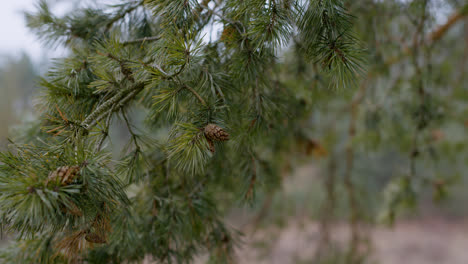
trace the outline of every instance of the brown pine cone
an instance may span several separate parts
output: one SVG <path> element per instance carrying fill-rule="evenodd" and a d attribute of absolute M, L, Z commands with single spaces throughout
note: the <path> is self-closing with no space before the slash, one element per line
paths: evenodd
<path fill-rule="evenodd" d="M 94 243 L 98 243 L 102 244 L 107 243 L 107 239 L 104 237 L 95 233 L 90 233 L 86 235 L 85 238 L 88 242 Z"/>
<path fill-rule="evenodd" d="M 232 26 L 229 25 L 229 26 L 224 27 L 221 37 L 221 41 L 226 42 L 232 42 L 235 37 L 235 31 L 236 29 Z"/>
<path fill-rule="evenodd" d="M 61 184 L 62 185 L 68 185 L 72 183 L 72 182 L 76 177 L 79 173 L 80 167 L 78 166 L 61 166 L 63 167 L 59 167 L 54 171 L 49 173 L 46 183 L 47 184 L 50 182 L 54 182 L 54 181 Z"/>
<path fill-rule="evenodd" d="M 107 243 L 107 235 L 110 231 L 110 226 L 108 221 L 109 221 L 108 217 L 104 216 L 100 213 L 97 214 L 92 224 L 92 230 L 94 231 L 89 230 L 87 236 L 86 234 L 85 238 L 88 242 L 95 243 Z"/>
<path fill-rule="evenodd" d="M 133 75 L 133 73 L 125 64 L 121 63 L 121 71 L 124 76 L 129 80 L 133 82 L 135 81 Z"/>
<path fill-rule="evenodd" d="M 213 153 L 215 153 L 215 147 L 214 142 L 210 139 L 207 138 L 207 139 L 209 146 L 209 150 Z"/>
<path fill-rule="evenodd" d="M 229 134 L 220 127 L 214 124 L 207 124 L 204 129 L 204 133 L 207 138 L 207 139 L 215 141 L 225 141 L 229 140 Z"/>
<path fill-rule="evenodd" d="M 77 216 L 82 216 L 83 214 L 81 210 L 80 210 L 76 204 L 70 201 L 69 204 L 69 206 L 67 207 L 64 205 L 61 206 L 61 210 L 65 213 L 72 214 L 70 215 Z"/>

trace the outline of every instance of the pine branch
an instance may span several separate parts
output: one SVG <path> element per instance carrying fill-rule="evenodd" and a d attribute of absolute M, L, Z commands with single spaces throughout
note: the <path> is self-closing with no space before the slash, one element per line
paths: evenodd
<path fill-rule="evenodd" d="M 213 255 L 213 263 L 224 263 L 221 259 L 228 259 L 235 241 L 221 219 L 219 208 L 228 208 L 242 191 L 246 198 L 253 198 L 254 189 L 279 184 L 281 175 L 273 170 L 282 167 L 284 151 L 291 151 L 288 142 L 309 113 L 296 103 L 306 92 L 304 80 L 287 81 L 288 76 L 276 70 L 287 64 L 277 57 L 278 51 L 287 50 L 291 34 L 297 29 L 311 47 L 299 54 L 324 63 L 326 69 L 332 68 L 331 79 L 338 74 L 342 83 L 355 78 L 363 65 L 355 37 L 350 32 L 352 24 L 341 1 L 311 1 L 291 7 L 291 1 L 246 1 L 137 0 L 110 7 L 111 12 L 92 7 L 76 10 L 60 18 L 52 16 L 44 3 L 42 13 L 32 18 L 33 25 L 45 38 L 71 41 L 73 55 L 49 74 L 51 80 L 41 85 L 49 91 L 42 104 L 50 117 L 44 129 L 66 139 L 59 143 L 50 140 L 50 135 L 39 140 L 46 147 L 33 157 L 25 152 L 0 155 L 0 215 L 17 230 L 36 237 L 57 233 L 63 243 L 52 243 L 49 250 L 33 249 L 31 254 L 43 254 L 46 261 L 54 254 L 62 254 L 80 243 L 109 243 L 98 247 L 87 247 L 78 254 L 69 254 L 67 261 L 97 263 L 138 261 L 151 254 L 157 262 L 188 262 L 203 250 Z M 108 140 L 114 115 L 121 115 L 131 137 L 126 148 L 115 162 L 107 151 L 100 151 Z M 152 134 L 168 141 L 156 149 L 144 132 L 135 130 L 140 126 L 140 119 L 132 120 L 126 110 L 136 97 L 140 99 Z M 90 165 L 82 168 L 73 182 L 54 190 L 51 181 L 44 184 L 49 175 L 57 175 L 70 165 L 89 161 Z M 225 25 L 224 40 L 206 43 L 201 35 L 214 30 L 219 23 Z M 213 138 L 227 141 L 229 134 L 220 127 L 232 129 L 233 143 L 216 145 L 220 149 L 214 152 Z M 311 11 L 298 29 L 294 14 L 305 14 L 297 9 L 308 6 Z M 102 230 L 114 230 L 113 236 L 98 236 L 99 217 L 104 223 Z M 249 153 L 257 150 L 263 155 L 244 160 L 239 145 Z M 230 195 L 222 201 L 216 200 L 223 191 Z M 71 215 L 74 203 L 82 214 Z M 61 203 L 69 200 L 64 212 L 59 211 Z M 121 208 L 129 202 L 126 193 L 134 194 L 128 207 Z M 102 209 L 102 203 L 112 206 L 112 210 Z M 250 177 L 233 177 L 246 172 Z M 328 210 L 334 210 L 333 200 Z M 320 12 L 314 11 L 319 2 Z M 317 37 L 308 42 L 307 36 Z M 87 138 L 88 131 L 95 137 Z"/>
<path fill-rule="evenodd" d="M 94 126 L 99 121 L 113 112 L 118 111 L 123 107 L 124 107 L 127 102 L 136 96 L 139 92 L 143 90 L 144 86 L 144 83 L 136 83 L 128 90 L 123 90 L 119 92 L 107 101 L 98 107 L 81 123 L 81 127 L 88 130 Z"/>
<path fill-rule="evenodd" d="M 177 78 L 175 79 L 180 83 L 183 83 L 176 77 L 181 74 L 187 64 L 188 63 L 184 63 L 179 69 L 179 70 L 172 74 L 169 74 L 162 69 L 158 64 L 153 64 L 157 71 L 158 71 L 164 75 L 164 78 L 171 79 Z M 193 88 L 186 84 L 183 84 L 182 88 L 185 88 L 195 95 L 202 105 L 207 106 L 206 102 Z M 143 62 L 140 62 L 143 66 L 149 68 L 154 69 L 153 66 L 151 66 Z"/>
<path fill-rule="evenodd" d="M 173 79 L 180 75 L 185 68 L 188 62 L 187 63 L 187 59 L 184 64 L 175 72 L 172 74 L 170 74 L 163 70 L 159 64 L 153 63 L 154 66 L 152 66 L 144 62 L 140 61 L 139 62 L 140 64 L 146 68 L 151 70 L 151 71 L 155 72 L 155 70 L 163 74 L 165 79 Z"/>

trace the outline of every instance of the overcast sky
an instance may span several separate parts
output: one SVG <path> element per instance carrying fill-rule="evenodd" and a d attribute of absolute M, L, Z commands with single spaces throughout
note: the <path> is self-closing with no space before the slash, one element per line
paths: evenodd
<path fill-rule="evenodd" d="M 2 5 L 0 9 L 0 34 L 1 38 L 0 45 L 0 55 L 17 55 L 24 51 L 33 56 L 35 60 L 39 59 L 45 50 L 31 32 L 26 28 L 24 18 L 22 11 L 27 10 L 34 10 L 36 0 L 9 0 L 7 1 L 2 1 Z"/>
<path fill-rule="evenodd" d="M 62 56 L 65 52 L 61 50 L 55 52 L 49 47 L 42 45 L 32 32 L 26 27 L 23 11 L 36 11 L 36 7 L 39 0 L 1 0 L 0 17 L 0 57 L 6 55 L 20 55 L 23 51 L 32 56 L 37 63 L 43 56 L 52 57 Z M 102 4 L 111 4 L 121 1 L 119 0 L 66 0 L 48 0 L 49 3 L 56 3 L 51 6 L 53 12 L 64 13 L 65 10 L 69 10 L 70 4 L 74 2 L 83 5 L 87 5 L 99 3 Z"/>

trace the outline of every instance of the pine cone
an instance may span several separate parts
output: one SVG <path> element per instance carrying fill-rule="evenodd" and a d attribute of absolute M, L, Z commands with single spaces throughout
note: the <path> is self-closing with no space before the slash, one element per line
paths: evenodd
<path fill-rule="evenodd" d="M 232 26 L 227 26 L 223 29 L 221 37 L 221 41 L 226 42 L 232 42 L 232 41 L 234 37 L 235 32 L 235 28 Z"/>
<path fill-rule="evenodd" d="M 215 147 L 214 142 L 210 139 L 207 138 L 207 139 L 209 146 L 209 150 L 213 153 L 215 153 Z"/>
<path fill-rule="evenodd" d="M 80 167 L 78 166 L 61 166 L 63 167 L 59 167 L 54 171 L 49 173 L 46 183 L 47 184 L 50 182 L 54 182 L 54 181 L 61 184 L 62 185 L 68 185 L 72 183 L 72 182 L 76 177 L 79 173 Z"/>
<path fill-rule="evenodd" d="M 133 76 L 133 72 L 123 63 L 121 63 L 121 71 L 124 76 L 129 80 L 133 82 L 135 81 Z"/>
<path fill-rule="evenodd" d="M 223 30 L 221 35 L 220 40 L 225 43 L 228 47 L 233 45 L 234 44 L 239 40 L 240 40 L 241 36 L 234 25 L 226 25 Z"/>
<path fill-rule="evenodd" d="M 207 124 L 204 129 L 204 133 L 207 138 L 207 139 L 215 141 L 225 141 L 229 140 L 229 134 L 220 127 L 214 124 Z"/>
<path fill-rule="evenodd" d="M 61 206 L 61 208 L 62 212 L 70 214 L 74 216 L 82 216 L 83 214 L 81 210 L 80 210 L 76 204 L 70 201 L 68 207 L 64 205 Z"/>
<path fill-rule="evenodd" d="M 107 243 L 107 239 L 102 236 L 95 233 L 90 233 L 86 235 L 85 238 L 88 242 L 94 243 L 98 243 L 102 244 Z"/>
<path fill-rule="evenodd" d="M 85 238 L 88 242 L 95 243 L 107 243 L 107 240 L 108 234 L 111 230 L 109 217 L 106 213 L 107 212 L 107 208 L 105 203 L 103 203 L 103 212 L 99 212 L 95 217 L 91 226 L 92 226 Z"/>

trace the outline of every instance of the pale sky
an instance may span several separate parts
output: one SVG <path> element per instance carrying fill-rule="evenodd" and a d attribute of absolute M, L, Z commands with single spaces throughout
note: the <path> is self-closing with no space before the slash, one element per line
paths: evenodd
<path fill-rule="evenodd" d="M 1 4 L 0 13 L 0 57 L 7 55 L 15 56 L 20 55 L 23 51 L 30 55 L 34 61 L 38 62 L 45 57 L 60 57 L 65 54 L 64 49 L 59 48 L 56 50 L 49 46 L 43 45 L 26 26 L 23 11 L 36 11 L 36 7 L 39 0 L 0 0 Z M 52 4 L 51 7 L 53 13 L 59 15 L 64 13 L 75 3 L 79 5 L 108 4 L 119 2 L 121 0 L 48 0 L 47 2 Z"/>
<path fill-rule="evenodd" d="M 23 51 L 25 51 L 33 57 L 36 61 L 40 59 L 42 53 L 43 55 L 47 49 L 43 48 L 40 42 L 35 37 L 33 33 L 26 28 L 24 18 L 22 11 L 26 10 L 30 11 L 34 9 L 37 0 L 4 0 L 0 9 L 0 56 L 7 55 L 19 55 Z"/>

